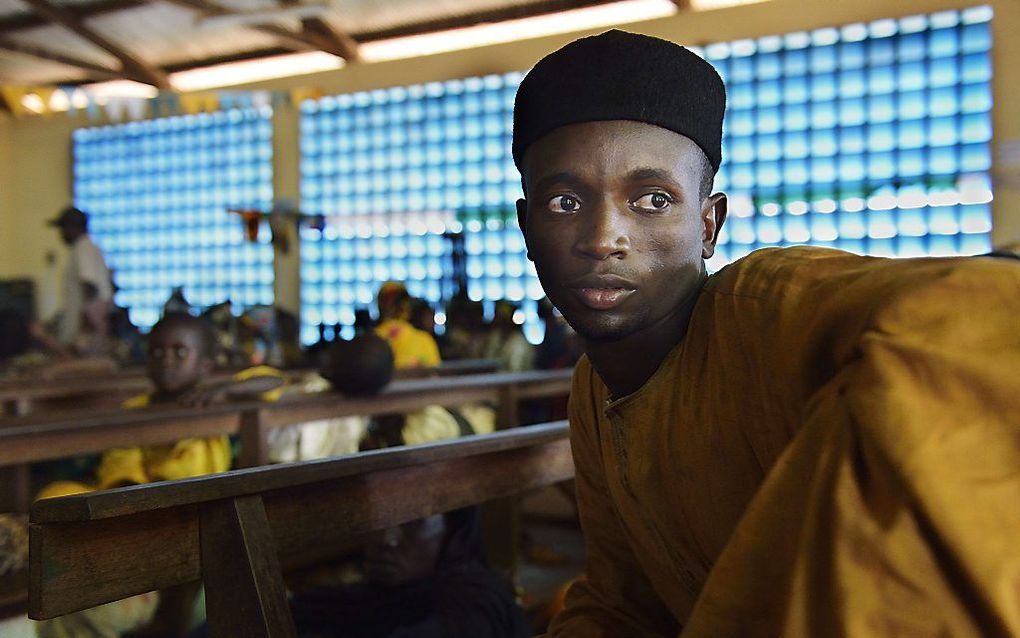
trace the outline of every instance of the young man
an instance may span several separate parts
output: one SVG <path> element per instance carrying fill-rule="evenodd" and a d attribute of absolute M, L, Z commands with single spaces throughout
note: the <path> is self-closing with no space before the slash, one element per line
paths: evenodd
<path fill-rule="evenodd" d="M 587 573 L 569 590 L 564 611 L 550 624 L 550 635 L 560 637 L 702 636 L 707 637 L 1008 635 L 1020 632 L 1020 339 L 1020 267 L 990 259 L 886 260 L 809 247 L 761 250 L 709 277 L 705 268 L 726 217 L 726 196 L 710 192 L 719 165 L 725 90 L 713 67 L 680 46 L 659 39 L 613 31 L 572 43 L 540 61 L 522 82 L 515 103 L 513 152 L 526 193 L 518 205 L 521 228 L 546 293 L 583 340 L 585 354 L 576 369 L 569 410 L 579 505 L 587 546 Z"/>

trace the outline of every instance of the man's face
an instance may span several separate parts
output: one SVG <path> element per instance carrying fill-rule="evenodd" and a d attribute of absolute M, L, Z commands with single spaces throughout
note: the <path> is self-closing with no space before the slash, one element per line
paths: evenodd
<path fill-rule="evenodd" d="M 446 531 L 445 520 L 442 515 L 435 515 L 372 534 L 365 548 L 365 570 L 367 579 L 372 582 L 393 586 L 425 578 L 434 570 L 442 546 L 442 542 Z"/>
<path fill-rule="evenodd" d="M 175 395 L 180 394 L 196 386 L 209 371 L 212 366 L 211 361 L 204 355 L 201 337 L 197 330 L 172 324 L 151 334 L 149 339 L 147 368 L 149 376 L 159 393 L 166 395 Z"/>
<path fill-rule="evenodd" d="M 690 139 L 660 127 L 631 121 L 602 121 L 560 127 L 528 148 L 523 164 L 527 198 L 518 202 L 518 213 L 529 252 L 548 297 L 580 335 L 590 341 L 614 341 L 652 329 L 675 318 L 699 285 L 704 259 L 713 255 L 716 236 L 725 216 L 725 198 L 719 195 L 703 201 L 699 195 L 703 164 L 701 151 Z"/>

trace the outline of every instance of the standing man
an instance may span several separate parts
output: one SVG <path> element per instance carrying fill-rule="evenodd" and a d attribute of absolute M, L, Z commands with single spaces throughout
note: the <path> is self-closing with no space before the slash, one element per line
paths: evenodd
<path fill-rule="evenodd" d="M 102 350 L 107 334 L 107 319 L 113 294 L 112 279 L 102 253 L 88 235 L 88 218 L 86 214 L 72 205 L 61 211 L 60 215 L 48 223 L 58 228 L 62 241 L 70 248 L 62 283 L 62 309 L 58 331 L 58 338 L 61 343 L 83 354 L 96 354 Z"/>
<path fill-rule="evenodd" d="M 571 43 L 537 63 L 520 84 L 514 110 L 513 157 L 522 175 L 525 197 L 517 203 L 520 224 L 545 292 L 582 339 L 585 355 L 576 366 L 569 410 L 579 509 L 587 548 L 586 574 L 573 585 L 549 631 L 556 638 L 698 637 L 726 638 L 1020 635 L 1020 268 L 1006 260 L 972 258 L 899 260 L 863 257 L 829 249 L 802 247 L 762 249 L 710 276 L 705 269 L 727 215 L 726 196 L 711 191 L 720 160 L 725 89 L 713 67 L 684 47 L 656 38 L 612 31 Z"/>

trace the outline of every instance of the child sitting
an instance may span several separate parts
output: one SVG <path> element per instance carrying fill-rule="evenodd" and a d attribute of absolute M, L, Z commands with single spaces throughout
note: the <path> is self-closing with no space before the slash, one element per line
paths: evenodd
<path fill-rule="evenodd" d="M 202 406 L 224 401 L 252 399 L 275 400 L 284 382 L 283 375 L 272 368 L 260 367 L 245 370 L 226 381 L 214 382 L 204 381 L 214 367 L 215 338 L 210 326 L 203 320 L 189 315 L 176 314 L 165 317 L 153 327 L 149 335 L 147 373 L 154 386 L 154 392 L 129 399 L 122 405 L 129 410 L 165 405 Z M 231 449 L 228 436 L 203 438 L 191 437 L 176 442 L 137 447 L 112 449 L 104 453 L 97 473 L 95 486 L 75 485 L 64 481 L 49 485 L 39 494 L 40 498 L 155 481 L 180 479 L 229 470 L 231 463 Z"/>
<path fill-rule="evenodd" d="M 331 344 L 323 355 L 323 365 L 319 372 L 296 389 L 303 394 L 312 394 L 332 390 L 351 397 L 371 396 L 382 390 L 392 379 L 394 372 L 394 355 L 387 342 L 372 333 L 367 333 L 350 340 L 338 339 Z M 293 462 L 354 453 L 359 450 L 359 443 L 368 428 L 369 418 L 361 416 L 328 418 L 271 430 L 268 435 L 269 457 L 272 462 Z"/>

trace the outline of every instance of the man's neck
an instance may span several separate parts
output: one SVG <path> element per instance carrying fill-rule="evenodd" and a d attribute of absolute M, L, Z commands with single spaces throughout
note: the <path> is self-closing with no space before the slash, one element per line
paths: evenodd
<path fill-rule="evenodd" d="M 675 310 L 655 325 L 619 340 L 610 342 L 584 341 L 585 352 L 602 381 L 606 384 L 613 399 L 624 397 L 640 389 L 652 376 L 666 357 L 685 336 L 693 310 L 708 275 L 703 271 L 695 290 Z"/>

